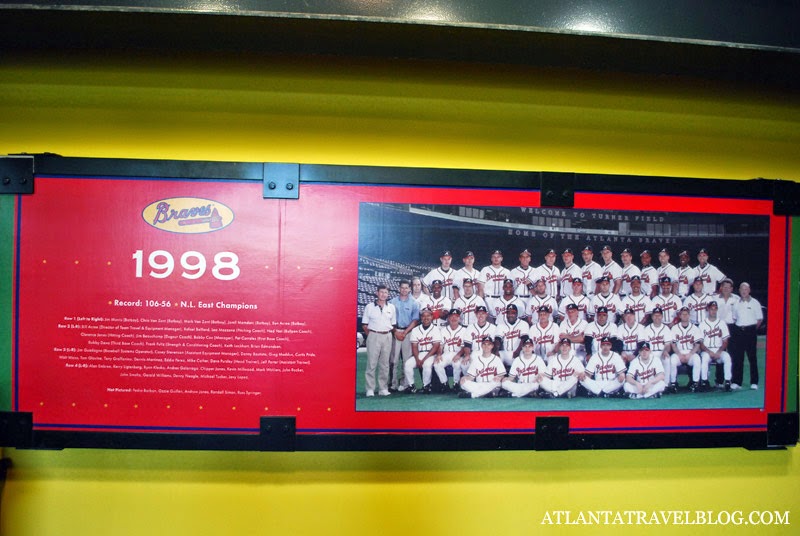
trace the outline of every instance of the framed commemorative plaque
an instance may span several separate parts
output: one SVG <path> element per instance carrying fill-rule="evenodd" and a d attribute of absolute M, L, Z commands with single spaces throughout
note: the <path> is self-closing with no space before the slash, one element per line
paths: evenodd
<path fill-rule="evenodd" d="M 245 450 L 414 449 L 523 449 L 700 446 L 780 447 L 797 442 L 797 281 L 794 185 L 772 181 L 726 181 L 725 197 L 716 180 L 489 171 L 61 158 L 47 154 L 13 162 L 17 173 L 30 179 L 31 192 L 15 191 L 0 198 L 7 273 L 3 296 L 10 332 L 6 337 L 4 444 L 33 447 L 207 448 Z"/>

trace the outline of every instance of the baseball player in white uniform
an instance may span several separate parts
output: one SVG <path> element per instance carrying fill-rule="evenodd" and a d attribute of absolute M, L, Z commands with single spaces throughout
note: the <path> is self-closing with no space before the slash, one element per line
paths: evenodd
<path fill-rule="evenodd" d="M 703 279 L 704 285 L 703 291 L 707 294 L 714 294 L 717 290 L 717 285 L 721 283 L 727 277 L 715 266 L 708 263 L 709 254 L 707 248 L 701 248 L 698 253 L 697 258 L 699 263 L 697 267 L 696 266 L 697 275 Z"/>
<path fill-rule="evenodd" d="M 559 341 L 565 338 L 571 341 L 572 349 L 583 364 L 586 360 L 585 333 L 588 325 L 584 319 L 580 317 L 580 313 L 577 305 L 573 304 L 569 304 L 566 308 L 566 317 L 559 326 Z"/>
<path fill-rule="evenodd" d="M 511 394 L 512 397 L 519 398 L 529 396 L 535 396 L 538 390 L 546 368 L 546 363 L 538 356 L 533 353 L 534 345 L 532 339 L 526 339 L 523 343 L 522 351 L 519 356 L 515 358 L 509 370 L 508 376 L 502 380 L 502 388 Z"/>
<path fill-rule="evenodd" d="M 621 277 L 622 283 L 620 290 L 620 298 L 623 299 L 632 293 L 631 282 L 634 277 L 641 279 L 641 270 L 636 265 L 632 263 L 632 252 L 628 247 L 622 250 L 620 255 L 622 263 L 621 269 L 622 271 Z"/>
<path fill-rule="evenodd" d="M 705 388 L 709 388 L 708 373 L 710 364 L 723 365 L 724 391 L 731 391 L 732 365 L 732 360 L 727 348 L 730 336 L 726 323 L 718 318 L 718 304 L 713 300 L 708 303 L 707 310 L 708 314 L 699 327 L 703 337 L 701 344 L 701 381 Z"/>
<path fill-rule="evenodd" d="M 460 361 L 464 357 L 465 351 L 465 342 L 467 339 L 467 328 L 460 323 L 461 311 L 455 308 L 449 311 L 448 320 L 448 325 L 440 329 L 442 344 L 441 342 L 440 353 L 434 359 L 433 368 L 440 382 L 442 392 L 449 392 L 447 372 L 445 367 L 452 366 L 453 371 L 454 383 L 456 386 L 460 380 L 461 372 Z"/>
<path fill-rule="evenodd" d="M 579 383 L 590 393 L 595 396 L 609 398 L 614 396 L 621 391 L 625 378 L 626 366 L 621 356 L 617 353 L 612 351 L 612 342 L 610 338 L 604 336 L 600 341 L 600 351 L 590 357 L 585 368 L 585 378 Z"/>
<path fill-rule="evenodd" d="M 595 292 L 595 281 L 602 276 L 602 269 L 600 265 L 593 260 L 593 250 L 592 246 L 588 245 L 582 249 L 582 258 L 584 262 L 582 269 L 583 288 L 587 297 L 591 299 Z"/>
<path fill-rule="evenodd" d="M 589 317 L 589 313 L 591 310 L 591 301 L 583 293 L 583 280 L 579 276 L 571 280 L 572 293 L 561 300 L 558 310 L 560 317 L 565 318 L 566 316 L 567 307 L 572 304 L 576 305 L 578 309 L 578 316 L 585 321 Z"/>
<path fill-rule="evenodd" d="M 608 278 L 611 286 L 611 292 L 616 295 L 618 295 L 620 291 L 622 283 L 622 269 L 619 265 L 613 258 L 613 252 L 609 245 L 605 245 L 601 250 L 601 255 L 605 264 L 602 267 L 602 277 Z"/>
<path fill-rule="evenodd" d="M 488 320 L 488 309 L 481 305 L 476 307 L 475 313 L 476 321 L 468 326 L 464 342 L 465 352 L 460 362 L 453 364 L 453 368 L 460 366 L 459 376 L 465 376 L 471 361 L 471 354 L 481 352 L 480 344 L 480 340 L 487 337 L 492 341 L 495 341 L 497 327 Z M 454 385 L 456 390 L 460 389 L 460 383 Z"/>
<path fill-rule="evenodd" d="M 681 308 L 679 314 L 679 321 L 672 329 L 673 364 L 674 368 L 670 372 L 670 381 L 673 385 L 677 383 L 677 370 L 680 365 L 688 365 L 692 370 L 691 380 L 689 384 L 689 390 L 693 392 L 698 390 L 701 376 L 702 364 L 699 352 L 702 335 L 698 328 L 688 320 L 690 313 L 688 308 Z"/>
<path fill-rule="evenodd" d="M 622 301 L 623 309 L 633 309 L 637 321 L 641 326 L 647 326 L 652 309 L 652 303 L 648 295 L 643 292 L 643 287 L 640 276 L 632 276 L 630 283 L 631 289 L 631 293 L 626 296 Z"/>
<path fill-rule="evenodd" d="M 527 336 L 529 328 L 527 323 L 517 318 L 518 311 L 516 305 L 511 304 L 506 310 L 506 321 L 497 326 L 496 336 L 496 340 L 499 340 L 499 354 L 503 362 L 506 366 L 510 366 L 515 358 L 519 353 L 521 349 L 521 342 L 522 338 Z"/>
<path fill-rule="evenodd" d="M 680 252 L 679 257 L 679 266 L 677 267 L 678 277 L 678 283 L 677 294 L 682 300 L 691 293 L 692 284 L 697 276 L 696 270 L 689 265 L 689 252 L 685 250 Z"/>
<path fill-rule="evenodd" d="M 683 302 L 683 306 L 689 308 L 690 312 L 690 320 L 693 324 L 698 325 L 707 317 L 707 309 L 708 303 L 713 300 L 711 296 L 703 292 L 703 279 L 697 276 L 692 283 L 693 292 L 684 298 Z"/>
<path fill-rule="evenodd" d="M 503 284 L 503 294 L 498 298 L 488 298 L 486 301 L 491 315 L 495 320 L 495 324 L 500 325 L 507 322 L 506 316 L 509 306 L 514 305 L 518 313 L 516 317 L 524 318 L 526 315 L 526 304 L 524 300 L 514 294 L 514 282 L 510 279 L 506 279 Z"/>
<path fill-rule="evenodd" d="M 622 312 L 623 308 L 622 303 L 618 295 L 610 292 L 610 280 L 606 275 L 599 277 L 596 283 L 596 292 L 591 301 L 591 310 L 592 316 L 596 315 L 597 309 L 603 307 L 607 309 L 609 317 L 609 322 L 613 323 L 617 322 L 618 315 Z"/>
<path fill-rule="evenodd" d="M 473 251 L 466 251 L 462 260 L 464 266 L 455 272 L 454 279 L 454 286 L 459 290 L 459 297 L 463 292 L 463 284 L 465 280 L 472 280 L 474 288 L 473 291 L 478 295 L 478 290 L 477 286 L 480 281 L 480 271 L 474 267 L 475 257 Z"/>
<path fill-rule="evenodd" d="M 519 266 L 510 271 L 510 278 L 513 282 L 514 286 L 514 294 L 525 302 L 530 296 L 530 288 L 535 278 L 534 276 L 536 269 L 530 265 L 531 257 L 530 250 L 526 249 L 519 254 Z"/>
<path fill-rule="evenodd" d="M 673 286 L 672 280 L 666 276 L 659 280 L 661 292 L 651 300 L 653 307 L 657 307 L 661 309 L 663 313 L 663 322 L 671 327 L 677 323 L 678 319 L 677 313 L 683 305 L 680 299 L 672 292 Z"/>
<path fill-rule="evenodd" d="M 561 271 L 560 280 L 560 298 L 562 299 L 573 294 L 573 282 L 576 278 L 580 279 L 582 276 L 582 272 L 581 267 L 574 263 L 574 254 L 572 248 L 566 248 L 562 253 L 562 260 L 564 263 L 564 267 Z"/>
<path fill-rule="evenodd" d="M 557 344 L 559 340 L 559 327 L 552 319 L 551 309 L 547 306 L 541 306 L 537 312 L 538 316 L 538 320 L 531 326 L 527 333 L 529 338 L 533 340 L 534 346 L 533 350 L 535 354 L 539 356 L 546 361 L 557 351 Z"/>
<path fill-rule="evenodd" d="M 491 264 L 483 268 L 480 272 L 480 283 L 479 293 L 484 299 L 493 298 L 499 298 L 502 294 L 502 286 L 505 280 L 509 278 L 510 273 L 509 270 L 502 266 L 503 256 L 501 250 L 494 250 L 491 255 Z"/>
<path fill-rule="evenodd" d="M 640 349 L 638 357 L 631 362 L 628 368 L 624 389 L 631 399 L 660 398 L 666 387 L 665 379 L 665 374 L 661 360 L 653 356 L 649 342 L 643 342 Z"/>
<path fill-rule="evenodd" d="M 674 265 L 670 264 L 670 256 L 669 252 L 666 248 L 662 248 L 659 252 L 658 256 L 660 265 L 657 269 L 659 285 L 661 283 L 664 277 L 669 277 L 672 285 L 672 294 L 676 294 L 678 286 L 678 274 L 677 269 Z"/>
<path fill-rule="evenodd" d="M 550 398 L 575 398 L 578 382 L 585 378 L 585 369 L 580 360 L 572 350 L 570 340 L 562 339 L 559 343 L 559 352 L 548 362 L 544 377 L 540 383 L 541 397 Z"/>
<path fill-rule="evenodd" d="M 649 344 L 654 358 L 660 360 L 665 374 L 665 383 L 669 382 L 672 369 L 675 368 L 677 377 L 677 361 L 673 362 L 672 345 L 673 337 L 671 327 L 663 323 L 663 314 L 660 307 L 654 307 L 651 314 L 652 323 L 645 328 L 644 335 L 644 341 Z M 676 385 L 668 385 L 664 393 L 673 393 L 677 392 Z"/>
<path fill-rule="evenodd" d="M 460 383 L 462 392 L 458 394 L 460 398 L 475 398 L 491 396 L 501 388 L 501 383 L 507 372 L 502 360 L 493 352 L 494 342 L 486 336 L 477 341 L 480 345 L 480 349 L 471 358 L 469 367 L 465 375 L 461 378 Z"/>
<path fill-rule="evenodd" d="M 641 270 L 642 292 L 650 298 L 654 296 L 658 288 L 658 272 L 652 265 L 652 256 L 650 250 L 643 250 L 640 254 L 640 258 L 642 265 Z"/>
<path fill-rule="evenodd" d="M 559 295 L 559 290 L 558 286 L 560 277 L 560 270 L 555 266 L 556 254 L 555 250 L 549 249 L 544 256 L 545 262 L 538 267 L 534 275 L 536 279 L 544 279 L 546 286 L 546 293 L 556 299 Z"/>
<path fill-rule="evenodd" d="M 586 350 L 587 356 L 599 351 L 599 342 L 603 337 L 618 341 L 618 333 L 617 326 L 610 321 L 609 317 L 609 313 L 606 307 L 602 306 L 597 309 L 594 322 L 588 323 L 585 332 Z"/>
<path fill-rule="evenodd" d="M 420 313 L 421 323 L 413 329 L 410 335 L 412 346 L 412 356 L 404 362 L 405 383 L 402 391 L 409 394 L 420 392 L 415 386 L 414 370 L 420 369 L 422 374 L 422 392 L 429 392 L 433 365 L 435 357 L 439 354 L 441 346 L 441 334 L 439 329 L 433 322 L 433 315 L 430 309 L 425 308 Z"/>
<path fill-rule="evenodd" d="M 446 325 L 447 321 L 447 313 L 452 307 L 452 303 L 450 299 L 442 293 L 443 285 L 442 281 L 438 280 L 433 280 L 431 286 L 432 293 L 425 302 L 420 305 L 420 309 L 426 308 L 430 309 L 433 315 L 434 323 L 438 326 Z"/>
<path fill-rule="evenodd" d="M 451 301 L 457 298 L 457 292 L 454 288 L 454 284 L 456 271 L 451 267 L 452 255 L 449 250 L 444 250 L 440 257 L 440 266 L 431 270 L 423 277 L 422 281 L 425 286 L 426 293 L 432 293 L 432 285 L 434 281 L 439 281 L 442 286 L 441 293 Z"/>
<path fill-rule="evenodd" d="M 625 309 L 623 316 L 623 322 L 618 328 L 618 337 L 622 342 L 622 350 L 620 354 L 625 363 L 630 363 L 636 356 L 638 352 L 639 344 L 644 341 L 644 327 L 636 321 L 636 317 L 635 312 L 631 309 Z"/>
<path fill-rule="evenodd" d="M 467 326 L 475 322 L 477 318 L 475 313 L 478 306 L 486 306 L 484 299 L 479 296 L 475 291 L 475 286 L 473 280 L 468 278 L 461 281 L 462 289 L 459 297 L 454 304 L 454 308 L 459 309 L 461 313 L 460 317 L 462 325 Z"/>
<path fill-rule="evenodd" d="M 552 314 L 554 322 L 556 320 L 558 305 L 554 297 L 546 293 L 546 285 L 544 280 L 540 279 L 535 281 L 533 289 L 533 293 L 527 303 L 526 310 L 526 318 L 532 323 L 537 322 L 539 308 L 543 306 L 549 307 L 553 312 Z"/>

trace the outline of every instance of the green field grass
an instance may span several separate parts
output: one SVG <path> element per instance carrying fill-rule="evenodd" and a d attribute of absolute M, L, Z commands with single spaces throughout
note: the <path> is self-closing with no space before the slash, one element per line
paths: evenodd
<path fill-rule="evenodd" d="M 751 390 L 748 383 L 741 390 L 730 392 L 718 390 L 702 393 L 691 393 L 683 388 L 678 394 L 666 395 L 659 399 L 631 400 L 626 398 L 614 399 L 605 399 L 577 397 L 572 399 L 539 399 L 523 398 L 463 399 L 454 394 L 414 394 L 394 393 L 385 397 L 366 397 L 364 387 L 364 372 L 366 364 L 366 351 L 362 348 L 358 350 L 356 389 L 356 411 L 402 411 L 419 412 L 432 411 L 569 411 L 609 410 L 702 409 L 762 408 L 764 404 L 764 370 L 765 344 L 764 337 L 760 337 L 758 345 L 759 390 Z M 749 379 L 749 364 L 745 358 L 744 371 L 745 384 Z M 680 385 L 685 386 L 688 382 L 687 374 L 680 374 L 678 380 Z M 416 377 L 417 387 L 422 387 L 418 371 Z M 713 384 L 714 371 L 712 366 L 709 375 Z"/>

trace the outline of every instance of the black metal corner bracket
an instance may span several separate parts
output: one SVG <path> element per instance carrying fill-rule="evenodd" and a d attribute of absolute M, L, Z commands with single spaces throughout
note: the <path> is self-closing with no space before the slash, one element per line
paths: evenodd
<path fill-rule="evenodd" d="M 34 157 L 31 155 L 10 155 L 8 156 L 0 156 L 0 194 L 32 194 L 34 190 Z"/>
<path fill-rule="evenodd" d="M 779 180 L 772 181 L 774 188 L 773 201 L 774 199 L 773 210 L 774 215 L 781 216 L 800 216 L 800 183 L 791 181 Z"/>
<path fill-rule="evenodd" d="M 768 447 L 792 446 L 797 444 L 800 437 L 800 421 L 798 418 L 798 413 L 770 413 L 767 417 Z"/>
<path fill-rule="evenodd" d="M 0 446 L 5 447 L 28 448 L 32 447 L 33 443 L 33 421 L 31 412 L 0 412 Z"/>
<path fill-rule="evenodd" d="M 294 452 L 296 449 L 296 418 L 292 416 L 290 417 L 261 417 L 260 424 L 261 451 L 271 451 Z"/>
<path fill-rule="evenodd" d="M 266 199 L 299 199 L 300 164 L 278 163 L 265 163 L 263 177 L 263 197 Z"/>
<path fill-rule="evenodd" d="M 538 451 L 569 450 L 569 417 L 537 417 L 535 423 L 534 449 Z"/>
<path fill-rule="evenodd" d="M 565 172 L 541 172 L 540 176 L 541 178 L 540 186 L 541 192 L 541 198 L 540 203 L 542 207 L 555 207 L 570 208 L 574 207 L 575 179 L 575 173 Z"/>

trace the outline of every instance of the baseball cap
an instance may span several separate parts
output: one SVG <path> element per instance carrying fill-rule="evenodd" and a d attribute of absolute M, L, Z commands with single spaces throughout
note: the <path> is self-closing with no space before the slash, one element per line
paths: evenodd
<path fill-rule="evenodd" d="M 593 252 L 593 249 L 591 245 L 586 245 L 583 249 L 582 251 L 586 251 Z"/>
<path fill-rule="evenodd" d="M 634 275 L 630 277 L 630 280 L 631 282 L 636 280 L 641 281 L 641 277 L 638 275 Z"/>
<path fill-rule="evenodd" d="M 554 254 L 556 254 L 555 250 L 551 248 L 547 250 L 546 249 L 545 255 Z"/>
<path fill-rule="evenodd" d="M 502 255 L 502 251 L 498 249 L 496 249 L 492 251 L 491 255 L 493 255 L 497 254 Z"/>
<path fill-rule="evenodd" d="M 574 256 L 573 250 L 570 248 L 565 248 L 563 252 L 562 251 L 562 255 L 565 254 L 573 254 Z"/>
<path fill-rule="evenodd" d="M 703 247 L 704 248 L 700 248 L 699 252 L 698 250 L 698 255 L 700 254 L 704 254 L 709 255 L 707 248 Z"/>
<path fill-rule="evenodd" d="M 488 310 L 486 306 L 480 305 L 476 307 L 475 312 L 488 312 Z"/>
<path fill-rule="evenodd" d="M 534 343 L 533 339 L 532 339 L 528 337 L 522 342 L 523 346 L 526 345 L 533 345 Z"/>
<path fill-rule="evenodd" d="M 648 255 L 652 257 L 652 255 L 651 253 L 647 248 L 640 253 L 640 256 Z"/>
<path fill-rule="evenodd" d="M 718 305 L 716 301 L 712 300 L 707 303 L 707 308 L 714 307 L 718 307 Z"/>
<path fill-rule="evenodd" d="M 473 252 L 469 250 L 467 251 L 466 251 L 463 257 L 464 258 L 470 257 L 474 257 L 475 256 Z"/>
<path fill-rule="evenodd" d="M 488 342 L 489 343 L 493 343 L 493 341 L 491 337 L 487 336 L 482 336 L 478 338 L 478 340 L 480 343 L 484 343 Z"/>
<path fill-rule="evenodd" d="M 520 257 L 523 256 L 531 256 L 531 252 L 526 248 L 527 249 L 522 250 L 519 255 Z"/>
<path fill-rule="evenodd" d="M 651 345 L 649 341 L 643 341 L 640 345 L 640 349 L 644 348 L 651 349 Z"/>
<path fill-rule="evenodd" d="M 513 280 L 509 278 L 505 278 L 503 281 L 503 285 L 505 285 L 507 283 L 512 283 L 513 285 L 514 281 Z"/>
<path fill-rule="evenodd" d="M 699 276 L 698 276 L 694 278 L 693 283 L 700 282 L 704 282 L 704 281 L 703 277 Z"/>
<path fill-rule="evenodd" d="M 611 247 L 608 245 L 604 245 L 601 250 L 602 251 L 612 251 Z"/>
<path fill-rule="evenodd" d="M 559 342 L 559 344 L 566 344 L 571 345 L 571 341 L 567 338 L 561 338 Z"/>
<path fill-rule="evenodd" d="M 635 314 L 635 311 L 631 308 L 626 308 L 623 313 L 624 315 L 631 314 Z"/>
<path fill-rule="evenodd" d="M 431 282 L 431 286 L 436 285 L 436 284 L 443 285 L 443 281 L 439 279 L 436 279 Z"/>
<path fill-rule="evenodd" d="M 514 304 L 510 304 L 506 307 L 506 311 L 512 310 L 516 312 L 518 312 L 518 307 Z"/>
<path fill-rule="evenodd" d="M 572 279 L 572 283 L 575 284 L 582 284 L 583 282 L 584 281 L 580 278 L 576 277 Z"/>
<path fill-rule="evenodd" d="M 655 313 L 662 314 L 663 316 L 663 311 L 661 307 L 655 307 L 651 312 L 651 314 L 657 314 Z"/>
<path fill-rule="evenodd" d="M 606 282 L 610 282 L 610 279 L 606 276 L 602 276 L 595 280 L 596 283 L 600 283 L 604 281 Z"/>
<path fill-rule="evenodd" d="M 611 338 L 606 336 L 605 336 L 600 339 L 600 343 L 603 344 L 612 344 Z"/>
<path fill-rule="evenodd" d="M 732 285 L 733 285 L 733 280 L 729 278 L 725 277 L 727 278 L 722 279 L 720 283 L 720 284 L 724 283 L 728 283 Z"/>
<path fill-rule="evenodd" d="M 546 305 L 542 305 L 537 308 L 537 312 L 541 313 L 544 312 L 550 313 L 552 310 L 550 306 Z"/>
<path fill-rule="evenodd" d="M 449 310 L 448 316 L 455 315 L 461 315 L 461 310 L 457 308 L 453 308 Z"/>
<path fill-rule="evenodd" d="M 595 312 L 597 314 L 604 313 L 608 314 L 608 308 L 605 306 L 601 306 L 597 308 Z"/>
<path fill-rule="evenodd" d="M 659 279 L 659 283 L 672 283 L 672 281 L 670 277 L 668 276 L 664 276 L 660 278 Z"/>
<path fill-rule="evenodd" d="M 658 252 L 660 253 L 664 253 L 668 255 L 669 255 L 669 252 L 667 248 L 663 248 Z"/>
<path fill-rule="evenodd" d="M 624 248 L 621 252 L 627 254 L 632 255 L 632 251 L 628 248 Z"/>
<path fill-rule="evenodd" d="M 433 312 L 430 307 L 427 307 L 427 306 L 420 310 L 420 314 L 426 313 L 433 314 Z"/>
<path fill-rule="evenodd" d="M 579 308 L 576 304 L 572 303 L 571 303 L 567 305 L 566 308 L 567 311 L 572 310 L 579 310 Z"/>
<path fill-rule="evenodd" d="M 441 253 L 440 257 L 448 256 L 452 257 L 452 255 L 450 251 L 449 250 L 445 250 Z"/>
<path fill-rule="evenodd" d="M 687 250 L 684 250 L 679 253 L 679 257 L 684 257 L 682 256 L 689 257 L 689 254 Z"/>
<path fill-rule="evenodd" d="M 679 311 L 680 312 L 686 311 L 687 312 L 691 312 L 689 307 L 684 306 L 680 308 Z"/>

